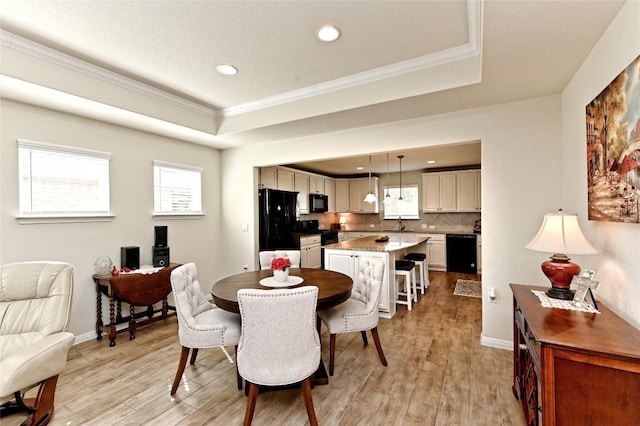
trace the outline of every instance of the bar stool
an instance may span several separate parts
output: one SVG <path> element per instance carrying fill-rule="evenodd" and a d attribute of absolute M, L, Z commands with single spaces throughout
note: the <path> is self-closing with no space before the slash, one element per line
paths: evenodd
<path fill-rule="evenodd" d="M 395 303 L 407 305 L 409 312 L 412 308 L 412 300 L 417 302 L 417 294 L 415 272 L 415 262 L 406 260 L 396 260 L 395 265 L 395 275 L 396 287 L 398 290 L 398 296 Z M 404 282 L 405 292 L 401 291 L 399 285 L 399 277 L 404 277 Z M 406 296 L 406 300 L 400 300 L 400 296 Z"/>
<path fill-rule="evenodd" d="M 420 277 L 420 286 L 421 294 L 424 295 L 425 289 L 429 287 L 430 283 L 428 275 L 428 268 L 426 259 L 427 255 L 424 253 L 409 253 L 403 258 L 406 260 L 413 261 L 416 265 L 416 269 L 420 267 L 419 273 Z"/>

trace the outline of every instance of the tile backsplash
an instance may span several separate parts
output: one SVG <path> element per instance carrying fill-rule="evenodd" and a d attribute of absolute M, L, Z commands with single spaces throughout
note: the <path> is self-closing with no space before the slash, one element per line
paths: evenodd
<path fill-rule="evenodd" d="M 406 230 L 421 232 L 472 232 L 474 224 L 476 220 L 481 220 L 481 213 L 437 213 L 421 214 L 419 219 L 412 219 L 402 220 Z M 302 215 L 300 219 L 315 219 L 319 220 L 321 229 L 329 229 L 332 223 L 338 223 L 341 216 L 346 218 L 345 230 L 360 231 L 380 231 L 394 229 L 398 229 L 398 222 L 395 220 L 384 220 L 382 214 L 361 214 L 339 213 L 325 213 L 323 214 L 316 214 Z M 424 224 L 426 228 L 421 227 Z"/>

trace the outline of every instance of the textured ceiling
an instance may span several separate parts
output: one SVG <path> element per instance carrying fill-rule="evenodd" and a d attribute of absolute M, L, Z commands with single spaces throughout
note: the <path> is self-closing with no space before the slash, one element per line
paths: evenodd
<path fill-rule="evenodd" d="M 561 92 L 621 7 L 622 1 L 201 1 L 65 1 L 3 0 L 0 4 L 0 24 L 3 30 L 122 74 L 210 109 L 216 123 L 211 146 L 230 147 L 271 141 L 407 119 Z M 343 35 L 336 43 L 321 43 L 315 37 L 315 31 L 325 23 L 340 26 Z M 223 62 L 238 66 L 239 74 L 230 78 L 215 73 L 215 67 Z M 349 173 L 355 163 L 346 161 L 342 173 Z"/>

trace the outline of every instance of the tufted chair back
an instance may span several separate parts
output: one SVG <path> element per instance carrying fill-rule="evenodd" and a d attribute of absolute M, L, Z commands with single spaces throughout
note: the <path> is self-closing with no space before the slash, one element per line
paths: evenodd
<path fill-rule="evenodd" d="M 178 336 L 182 349 L 177 371 L 170 392 L 171 396 L 175 394 L 182 379 L 188 356 L 191 351 L 191 365 L 195 364 L 199 348 L 212 348 L 237 345 L 240 337 L 240 316 L 234 313 L 228 312 L 218 308 L 213 304 L 209 302 L 203 292 L 197 276 L 197 269 L 195 263 L 188 263 L 175 268 L 171 273 L 171 284 L 175 302 L 176 314 L 178 318 Z M 242 389 L 242 382 L 238 374 L 238 389 Z"/>
<path fill-rule="evenodd" d="M 47 390 L 41 392 L 46 403 L 34 408 L 37 412 L 32 415 L 33 421 L 41 421 L 43 417 L 50 416 L 53 411 L 53 402 L 57 378 L 66 365 L 68 352 L 74 342 L 74 335 L 67 331 L 71 307 L 74 271 L 74 267 L 68 263 L 39 261 L 7 264 L 0 266 L 0 397 L 4 401 L 6 397 L 20 393 L 38 384 L 48 382 Z M 35 404 L 40 403 L 39 397 Z"/>
<path fill-rule="evenodd" d="M 292 268 L 299 268 L 301 255 L 300 250 L 275 250 L 273 251 L 262 251 L 259 253 L 260 263 L 260 269 L 265 270 L 271 268 L 271 262 L 276 258 L 281 257 L 290 259 Z"/>
<path fill-rule="evenodd" d="M 209 302 L 203 292 L 197 276 L 197 269 L 195 263 L 187 263 L 173 270 L 171 276 L 171 284 L 175 301 L 179 327 L 178 334 L 181 345 L 191 348 L 211 348 L 229 345 L 236 345 L 239 337 L 238 333 L 234 333 L 232 341 L 224 342 L 225 330 L 222 321 L 218 324 L 217 333 L 213 323 L 202 321 L 208 316 L 200 314 L 217 308 L 214 304 Z"/>
<path fill-rule="evenodd" d="M 334 371 L 336 334 L 361 331 L 364 345 L 368 344 L 365 331 L 370 329 L 381 361 L 385 367 L 387 363 L 380 343 L 377 328 L 379 317 L 379 302 L 384 274 L 385 262 L 379 258 L 362 256 L 358 258 L 359 267 L 358 274 L 353 286 L 351 296 L 347 301 L 330 309 L 318 312 L 319 316 L 328 328 L 330 335 L 330 364 L 329 371 L 332 376 Z"/>

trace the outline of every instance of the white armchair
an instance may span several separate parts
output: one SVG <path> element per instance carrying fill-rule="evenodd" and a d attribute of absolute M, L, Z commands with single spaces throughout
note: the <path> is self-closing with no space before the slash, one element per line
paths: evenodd
<path fill-rule="evenodd" d="M 381 346 L 377 329 L 379 317 L 378 309 L 384 270 L 384 260 L 368 257 L 359 257 L 359 271 L 353 287 L 350 299 L 345 302 L 330 309 L 318 312 L 318 314 L 327 327 L 330 333 L 330 359 L 329 372 L 332 377 L 334 371 L 336 334 L 360 331 L 364 344 L 368 344 L 365 330 L 371 330 L 375 345 L 382 364 L 387 367 L 387 362 Z"/>
<path fill-rule="evenodd" d="M 292 269 L 293 268 L 299 268 L 300 266 L 301 253 L 300 250 L 275 250 L 271 251 L 263 251 L 259 252 L 260 265 L 260 269 L 265 270 L 271 268 L 271 264 L 272 260 L 279 257 L 288 258 L 290 259 Z"/>
<path fill-rule="evenodd" d="M 314 426 L 317 422 L 312 400 L 310 376 L 317 370 L 321 358 L 319 337 L 315 325 L 318 286 L 303 286 L 299 288 L 266 290 L 247 289 L 238 291 L 238 299 L 242 320 L 242 332 L 238 349 L 238 366 L 240 374 L 248 383 L 249 388 L 247 404 L 244 421 L 245 426 L 251 424 L 260 385 L 269 386 L 280 386 L 301 382 L 303 395 L 310 424 Z"/>
<path fill-rule="evenodd" d="M 60 262 L 20 262 L 0 266 L 0 402 L 3 402 L 0 415 L 23 411 L 31 413 L 30 418 L 23 424 L 34 425 L 46 425 L 50 420 L 54 410 L 55 391 L 58 377 L 65 367 L 68 353 L 74 341 L 74 334 L 67 332 L 72 296 L 74 269 L 72 265 Z M 24 399 L 24 392 L 39 385 L 39 389 L 35 399 Z"/>
<path fill-rule="evenodd" d="M 175 301 L 176 312 L 179 326 L 178 330 L 179 340 L 182 346 L 181 356 L 170 394 L 175 394 L 182 378 L 189 353 L 192 349 L 190 364 L 195 364 L 199 348 L 213 348 L 231 345 L 237 346 L 240 336 L 240 315 L 221 310 L 208 301 L 207 297 L 203 294 L 200 284 L 197 278 L 197 269 L 195 263 L 187 263 L 173 270 L 171 274 L 171 284 Z M 237 373 L 238 389 L 242 389 L 242 380 Z"/>

